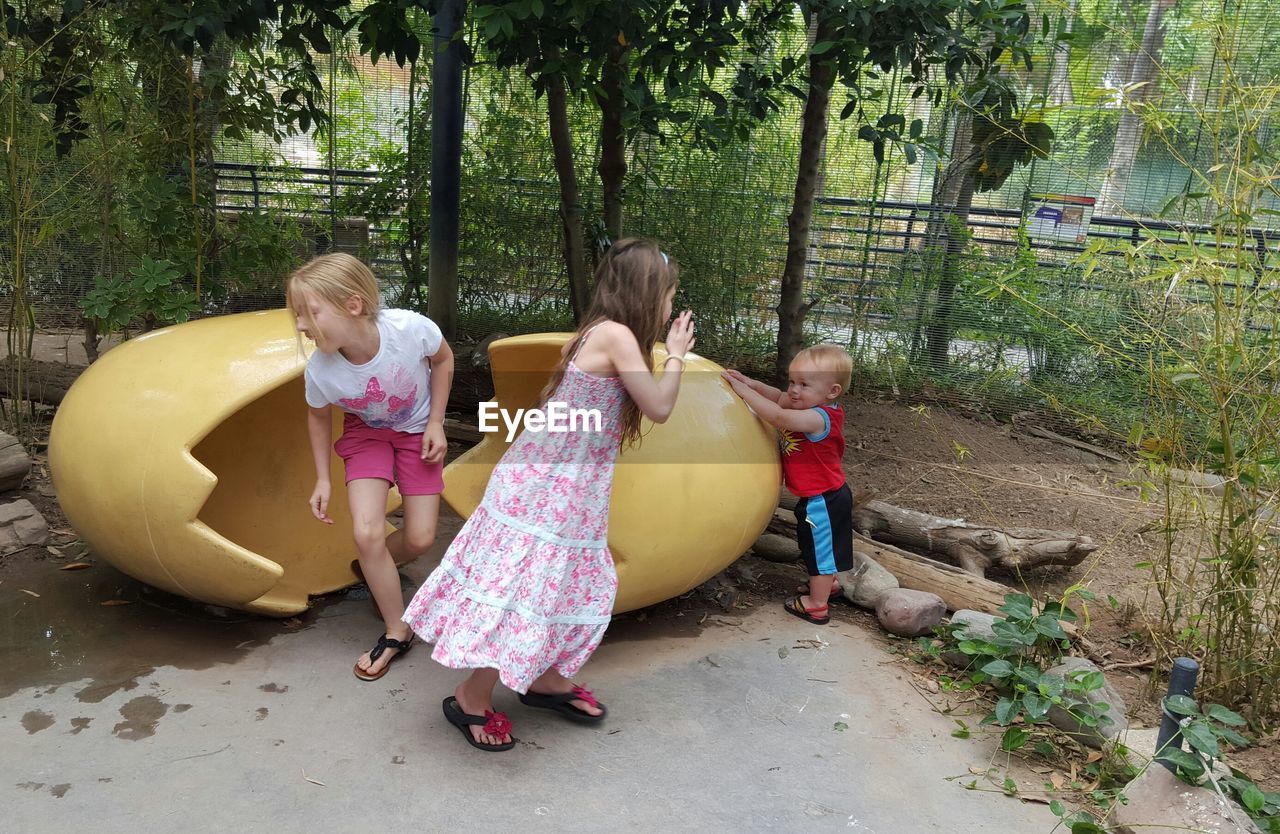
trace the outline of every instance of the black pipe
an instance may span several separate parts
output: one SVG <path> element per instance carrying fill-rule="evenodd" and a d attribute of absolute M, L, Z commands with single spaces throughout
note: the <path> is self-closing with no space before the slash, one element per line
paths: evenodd
<path fill-rule="evenodd" d="M 1161 757 L 1166 750 L 1182 749 L 1182 737 L 1180 731 L 1179 719 L 1162 704 L 1162 719 L 1156 742 L 1156 755 L 1161 764 L 1171 771 L 1176 773 L 1176 764 Z M 1194 691 L 1200 666 L 1195 660 L 1185 657 L 1179 657 L 1174 660 L 1169 680 L 1167 696 L 1180 695 L 1190 697 Z"/>

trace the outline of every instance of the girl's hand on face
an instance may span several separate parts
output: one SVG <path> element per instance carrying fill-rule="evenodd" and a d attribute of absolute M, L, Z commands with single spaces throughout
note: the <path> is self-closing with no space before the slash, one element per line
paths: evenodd
<path fill-rule="evenodd" d="M 447 439 L 442 425 L 431 423 L 424 429 L 421 458 L 425 463 L 434 464 L 443 461 L 447 450 Z"/>
<path fill-rule="evenodd" d="M 678 315 L 671 325 L 666 340 L 666 347 L 670 355 L 683 357 L 691 350 L 696 340 L 694 336 L 694 328 L 691 311 L 687 310 Z"/>
<path fill-rule="evenodd" d="M 331 495 L 331 484 L 327 481 L 318 481 L 309 502 L 310 509 L 317 519 L 328 524 L 333 524 L 334 520 L 326 514 Z"/>

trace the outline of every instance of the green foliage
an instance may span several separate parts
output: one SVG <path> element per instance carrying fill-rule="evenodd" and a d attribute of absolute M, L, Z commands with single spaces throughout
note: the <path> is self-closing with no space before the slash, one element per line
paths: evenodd
<path fill-rule="evenodd" d="M 1016 0 L 982 0 L 970 3 L 957 0 L 924 4 L 911 1 L 878 3 L 870 8 L 862 2 L 820 1 L 800 4 L 818 25 L 818 39 L 809 52 L 830 67 L 832 82 L 846 88 L 847 101 L 840 113 L 841 120 L 857 114 L 860 138 L 871 143 L 876 161 L 883 162 L 886 143 L 902 144 L 909 159 L 914 159 L 916 147 L 923 138 L 922 123 L 892 110 L 873 118 L 867 106 L 880 103 L 880 77 L 895 70 L 912 100 L 928 92 L 928 83 L 936 76 L 948 84 L 964 83 L 981 98 L 991 84 L 1008 91 L 999 81 L 1001 63 L 1031 65 L 1030 19 L 1025 6 Z M 935 86 L 931 92 L 935 107 L 943 101 L 943 87 Z"/>
<path fill-rule="evenodd" d="M 709 100 L 716 115 L 726 114 L 729 100 L 711 82 L 717 70 L 724 67 L 748 24 L 733 5 L 715 0 L 692 0 L 680 3 L 640 2 L 618 3 L 607 0 L 571 0 L 563 2 L 483 0 L 471 4 L 470 13 L 488 50 L 501 66 L 523 68 L 540 96 L 551 79 L 559 79 L 568 89 L 603 106 L 607 97 L 610 67 L 621 59 L 627 68 L 619 79 L 626 133 L 660 135 L 665 125 L 678 127 L 700 119 L 699 101 Z M 699 130 L 713 130 L 714 121 L 704 121 Z"/>
<path fill-rule="evenodd" d="M 993 622 L 991 639 L 976 639 L 966 635 L 967 623 L 956 623 L 941 630 L 942 650 L 958 651 L 969 659 L 966 678 L 954 683 L 954 688 L 961 691 L 981 687 L 992 689 L 997 699 L 993 708 L 980 722 L 1005 727 L 1001 740 L 1001 749 L 1011 752 L 1023 748 L 1033 736 L 1026 728 L 1049 723 L 1047 715 L 1053 706 L 1065 710 L 1083 727 L 1096 727 L 1104 717 L 1106 704 L 1091 702 L 1087 695 L 1106 684 L 1100 672 L 1076 671 L 1065 677 L 1046 673 L 1047 669 L 1057 664 L 1071 644 L 1061 623 L 1077 621 L 1076 615 L 1064 601 L 1073 595 L 1085 600 L 1093 598 L 1087 590 L 1077 588 L 1070 591 L 1067 598 L 1037 606 L 1031 597 L 1021 594 L 1008 594 L 999 610 L 1005 615 Z"/>
<path fill-rule="evenodd" d="M 145 255 L 140 264 L 122 275 L 112 276 L 102 281 L 83 298 L 81 308 L 86 316 L 95 319 L 108 329 L 123 330 L 138 318 L 176 322 L 185 321 L 198 310 L 198 302 L 193 291 L 183 285 L 183 271 L 167 259 L 154 260 Z"/>
<path fill-rule="evenodd" d="M 1097 820 L 1085 810 L 1069 812 L 1061 801 L 1055 799 L 1049 803 L 1050 811 L 1059 818 L 1059 824 L 1072 834 L 1107 834 L 1107 830 L 1099 824 Z"/>
<path fill-rule="evenodd" d="M 1245 718 L 1219 704 L 1209 704 L 1203 708 L 1192 698 L 1182 695 L 1171 695 L 1162 699 L 1163 708 L 1178 721 L 1180 734 L 1191 752 L 1172 746 L 1157 752 L 1157 760 L 1174 764 L 1178 776 L 1189 784 L 1198 784 L 1206 778 L 1213 778 L 1230 797 L 1236 800 L 1265 831 L 1280 831 L 1280 794 L 1263 791 L 1240 771 L 1230 768 L 1231 775 L 1219 778 L 1208 775 L 1213 763 L 1221 758 L 1226 746 L 1245 747 L 1251 742 L 1235 729 L 1246 726 Z"/>
<path fill-rule="evenodd" d="M 281 132 L 306 131 L 327 119 L 315 57 L 332 52 L 331 38 L 353 30 L 359 33 L 361 48 L 374 59 L 391 54 L 402 65 L 417 58 L 421 46 L 408 18 L 414 10 L 429 11 L 431 0 L 374 0 L 355 10 L 344 0 L 301 0 L 287 4 L 240 0 L 195 4 L 173 0 L 132 0 L 110 4 L 75 0 L 60 3 L 28 3 L 16 8 L 4 3 L 0 17 L 12 48 L 25 46 L 39 52 L 38 73 L 33 80 L 32 102 L 52 106 L 59 157 L 68 153 L 74 143 L 88 137 L 90 125 L 82 113 L 87 100 L 98 93 L 93 67 L 123 41 L 141 63 L 204 61 L 215 69 L 200 75 L 202 105 L 220 109 L 229 136 L 241 137 L 252 130 L 280 137 Z M 244 60 L 236 62 L 234 72 L 220 53 L 243 49 Z"/>
<path fill-rule="evenodd" d="M 973 161 L 976 192 L 981 193 L 1000 189 L 1015 169 L 1029 164 L 1034 159 L 1048 159 L 1055 133 L 1049 125 L 1025 113 L 1017 112 L 1016 96 L 1006 83 L 997 83 L 993 81 L 983 85 L 980 96 L 976 102 L 966 102 L 974 111 L 972 135 L 975 157 Z"/>

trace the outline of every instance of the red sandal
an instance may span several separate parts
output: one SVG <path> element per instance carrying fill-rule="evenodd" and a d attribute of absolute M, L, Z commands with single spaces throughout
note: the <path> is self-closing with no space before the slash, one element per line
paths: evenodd
<path fill-rule="evenodd" d="M 843 589 L 838 581 L 832 584 L 829 596 L 829 602 L 845 603 L 849 605 L 855 605 L 843 595 Z M 795 593 L 801 595 L 805 595 L 809 593 L 809 586 L 807 582 L 795 588 Z"/>
<path fill-rule="evenodd" d="M 807 608 L 802 605 L 802 595 L 797 595 L 784 604 L 784 610 L 793 615 L 814 624 L 821 625 L 829 623 L 830 619 L 828 614 L 829 606 L 825 604 L 819 607 Z"/>

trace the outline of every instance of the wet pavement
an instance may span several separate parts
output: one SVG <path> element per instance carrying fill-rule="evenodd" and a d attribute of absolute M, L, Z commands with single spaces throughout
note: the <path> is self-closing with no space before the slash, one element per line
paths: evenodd
<path fill-rule="evenodd" d="M 815 628 L 768 604 L 724 612 L 620 618 L 582 675 L 612 711 L 603 727 L 582 727 L 519 704 L 511 693 L 500 690 L 498 708 L 508 710 L 521 743 L 508 754 L 487 754 L 471 749 L 441 715 L 440 704 L 464 674 L 435 665 L 420 644 L 377 683 L 357 681 L 350 667 L 380 628 L 366 594 L 357 591 L 321 600 L 302 617 L 276 622 L 196 604 L 146 588 L 104 564 L 70 572 L 51 560 L 0 565 L 0 751 L 0 787 L 6 832 L 62 832 L 87 827 L 97 832 L 167 831 L 314 832 L 517 828 L 522 831 L 815 830 L 909 834 L 916 832 L 1048 832 L 1056 821 L 1044 806 L 963 788 L 973 763 L 991 760 L 993 740 L 951 738 L 954 721 L 933 711 L 880 639 L 852 620 Z M 408 585 L 420 581 L 435 561 L 427 558 L 405 569 Z"/>

